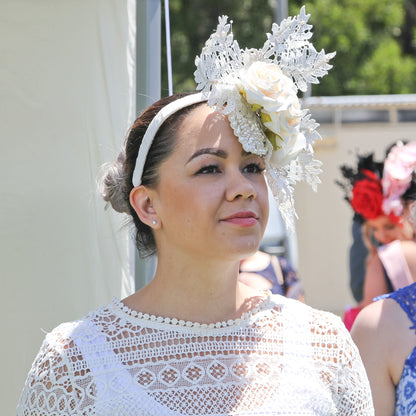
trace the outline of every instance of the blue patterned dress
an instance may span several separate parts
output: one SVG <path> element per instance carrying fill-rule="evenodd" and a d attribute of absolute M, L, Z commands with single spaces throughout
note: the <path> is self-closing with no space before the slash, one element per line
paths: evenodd
<path fill-rule="evenodd" d="M 395 416 L 409 416 L 416 415 L 416 346 L 405 361 L 403 373 L 396 390 L 396 401 Z M 390 298 L 396 301 L 406 313 L 413 325 L 408 328 L 411 330 L 416 331 L 416 282 L 410 285 L 384 296 L 384 298 Z"/>

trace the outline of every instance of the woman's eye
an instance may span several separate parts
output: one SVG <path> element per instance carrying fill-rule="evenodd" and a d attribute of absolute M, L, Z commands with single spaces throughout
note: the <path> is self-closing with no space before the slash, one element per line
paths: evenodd
<path fill-rule="evenodd" d="M 251 163 L 245 167 L 243 171 L 246 173 L 261 173 L 264 171 L 264 167 L 257 163 Z"/>
<path fill-rule="evenodd" d="M 215 165 L 208 165 L 210 166 L 205 166 L 198 170 L 197 173 L 198 174 L 207 174 L 218 173 L 219 171 L 219 167 Z"/>

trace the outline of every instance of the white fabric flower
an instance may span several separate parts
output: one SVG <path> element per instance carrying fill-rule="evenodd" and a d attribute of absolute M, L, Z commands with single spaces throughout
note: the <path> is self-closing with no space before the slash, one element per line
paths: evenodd
<path fill-rule="evenodd" d="M 246 100 L 252 107 L 253 111 L 258 111 L 261 115 L 261 117 L 264 127 L 274 134 L 266 134 L 271 141 L 274 149 L 271 155 L 270 162 L 276 166 L 283 166 L 296 157 L 301 150 L 305 148 L 306 144 L 306 139 L 303 133 L 300 132 L 300 124 L 302 113 L 297 95 L 297 89 L 291 78 L 285 76 L 277 64 L 256 61 L 247 68 L 241 70 L 239 76 L 241 84 L 242 93 Z"/>
<path fill-rule="evenodd" d="M 274 112 L 288 109 L 293 102 L 298 102 L 297 95 L 297 90 L 292 80 L 283 73 L 277 64 L 258 61 L 252 63 L 249 67 L 241 70 L 239 76 L 241 83 L 246 95 L 246 99 L 248 103 L 261 105 L 266 112 Z"/>

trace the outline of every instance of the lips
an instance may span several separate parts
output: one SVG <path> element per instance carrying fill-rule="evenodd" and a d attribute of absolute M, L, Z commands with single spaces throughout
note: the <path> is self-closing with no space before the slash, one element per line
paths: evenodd
<path fill-rule="evenodd" d="M 254 212 L 250 211 L 242 211 L 235 213 L 221 220 L 223 222 L 236 225 L 243 227 L 249 227 L 253 226 L 258 223 L 258 217 Z"/>

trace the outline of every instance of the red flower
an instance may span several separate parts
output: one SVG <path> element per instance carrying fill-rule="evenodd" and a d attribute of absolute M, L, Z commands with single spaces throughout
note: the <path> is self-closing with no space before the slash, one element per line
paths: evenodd
<path fill-rule="evenodd" d="M 351 205 L 353 209 L 365 219 L 374 219 L 380 216 L 385 215 L 382 209 L 382 205 L 383 197 L 381 181 L 374 175 L 367 175 L 371 177 L 355 181 L 352 191 Z"/>
<path fill-rule="evenodd" d="M 378 177 L 376 173 L 368 169 L 362 169 L 361 172 L 363 174 L 368 178 L 377 182 L 378 181 L 379 181 Z M 380 182 L 381 184 L 381 179 Z"/>

